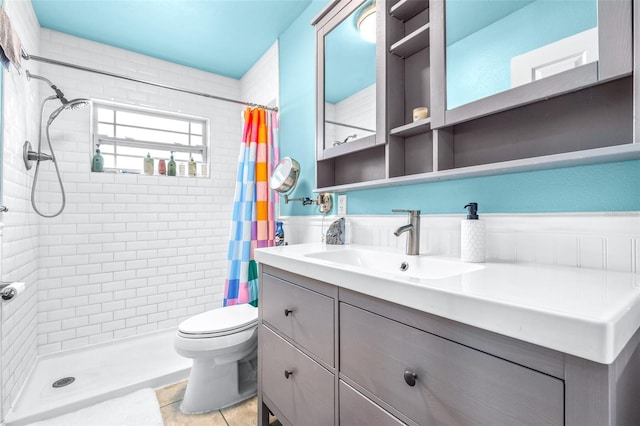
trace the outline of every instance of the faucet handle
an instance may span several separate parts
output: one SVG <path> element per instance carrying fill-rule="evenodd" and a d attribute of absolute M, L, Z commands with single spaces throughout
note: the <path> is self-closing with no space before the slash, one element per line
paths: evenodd
<path fill-rule="evenodd" d="M 398 209 L 393 209 L 392 212 L 395 212 L 408 213 L 412 216 L 415 215 L 419 215 L 421 214 L 420 210 L 416 210 Z"/>

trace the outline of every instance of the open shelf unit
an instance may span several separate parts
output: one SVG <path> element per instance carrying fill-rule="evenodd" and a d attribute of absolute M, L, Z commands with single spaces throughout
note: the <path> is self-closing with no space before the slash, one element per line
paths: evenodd
<path fill-rule="evenodd" d="M 384 134 L 383 142 L 362 147 L 342 148 L 348 151 L 317 162 L 317 191 L 343 191 L 501 174 L 629 160 L 640 159 L 640 144 L 634 140 L 634 105 L 636 101 L 633 72 L 620 75 L 570 91 L 559 91 L 536 101 L 502 109 L 496 108 L 483 115 L 443 123 L 440 117 L 446 95 L 443 76 L 438 70 L 443 68 L 445 54 L 443 5 L 425 0 L 378 0 L 378 13 L 385 12 L 379 19 L 383 28 L 379 29 L 378 68 L 378 103 L 384 106 L 384 127 L 377 129 Z M 426 106 L 434 116 L 413 122 L 413 109 Z"/>

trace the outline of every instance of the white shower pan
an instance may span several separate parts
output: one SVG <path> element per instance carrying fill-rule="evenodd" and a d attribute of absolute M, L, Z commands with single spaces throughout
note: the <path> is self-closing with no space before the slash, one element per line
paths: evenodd
<path fill-rule="evenodd" d="M 40 357 L 8 414 L 5 420 L 7 426 L 18 426 L 68 413 L 105 400 L 122 396 L 142 388 L 155 388 L 170 384 L 187 378 L 191 367 L 192 360 L 178 356 L 173 347 L 173 339 L 177 330 L 171 329 L 132 337 Z M 74 381 L 68 385 L 56 388 L 52 386 L 55 381 L 72 376 Z"/>

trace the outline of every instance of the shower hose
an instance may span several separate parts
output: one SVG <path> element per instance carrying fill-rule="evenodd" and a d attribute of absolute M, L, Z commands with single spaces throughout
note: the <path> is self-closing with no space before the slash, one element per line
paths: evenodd
<path fill-rule="evenodd" d="M 60 208 L 56 213 L 50 214 L 42 213 L 37 207 L 35 199 L 36 188 L 38 180 L 41 160 L 38 158 L 36 165 L 31 192 L 31 203 L 34 210 L 40 216 L 47 218 L 53 218 L 61 214 L 65 207 L 66 203 L 66 196 L 63 183 L 53 148 L 51 143 L 50 132 L 50 126 L 54 120 L 48 120 L 45 131 L 47 143 L 51 154 L 52 161 L 54 165 L 62 196 L 62 204 Z M 56 96 L 50 96 L 43 101 L 40 113 L 40 122 L 38 138 L 38 149 L 37 147 L 38 155 L 42 153 L 41 147 L 42 143 L 42 130 L 44 110 L 46 103 L 57 98 Z"/>

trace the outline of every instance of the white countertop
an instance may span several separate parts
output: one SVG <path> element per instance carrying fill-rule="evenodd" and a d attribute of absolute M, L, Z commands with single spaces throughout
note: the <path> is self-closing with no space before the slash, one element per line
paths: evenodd
<path fill-rule="evenodd" d="M 613 362 L 640 325 L 640 275 L 569 267 L 558 267 L 532 264 L 484 263 L 483 269 L 445 278 L 412 280 L 389 273 L 374 272 L 362 267 L 338 264 L 304 255 L 311 253 L 346 250 L 353 248 L 376 250 L 375 248 L 355 245 L 331 246 L 314 243 L 257 249 L 254 254 L 257 261 L 272 266 L 391 302 L 597 362 L 607 364 Z M 456 259 L 432 257 L 451 261 Z"/>

